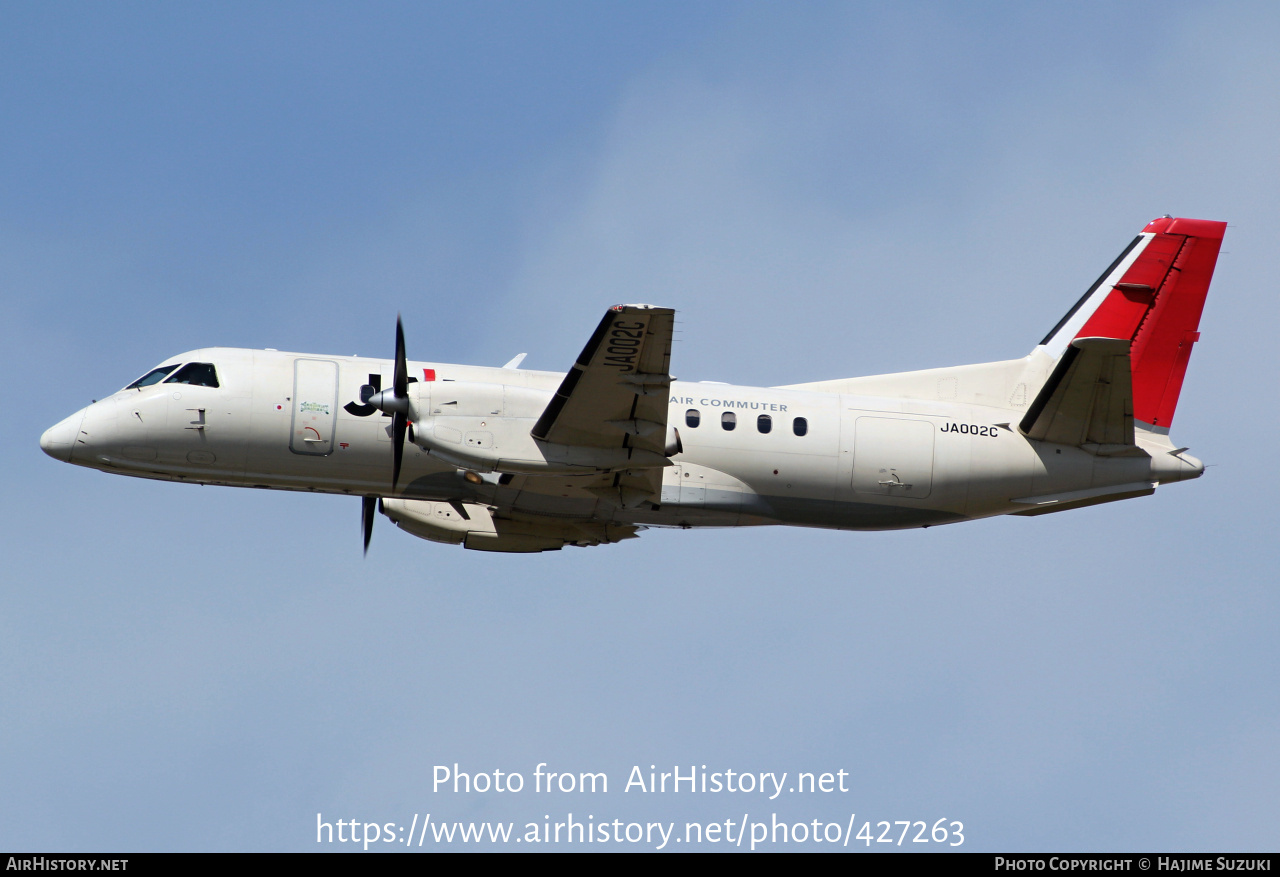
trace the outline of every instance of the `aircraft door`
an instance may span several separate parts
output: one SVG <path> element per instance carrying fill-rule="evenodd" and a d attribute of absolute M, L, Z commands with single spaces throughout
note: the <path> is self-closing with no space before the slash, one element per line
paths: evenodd
<path fill-rule="evenodd" d="M 338 367 L 335 361 L 299 358 L 294 363 L 295 369 L 290 444 L 290 451 L 299 454 L 325 456 L 333 452 L 338 396 Z"/>
<path fill-rule="evenodd" d="M 854 460 L 852 487 L 857 493 L 918 499 L 928 497 L 932 487 L 935 425 L 926 421 L 864 416 L 856 418 Z"/>

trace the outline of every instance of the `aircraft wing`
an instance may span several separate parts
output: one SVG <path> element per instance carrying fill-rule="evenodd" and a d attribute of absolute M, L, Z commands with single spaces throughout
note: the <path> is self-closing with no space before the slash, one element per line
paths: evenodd
<path fill-rule="evenodd" d="M 1130 341 L 1126 339 L 1087 337 L 1073 340 L 1020 423 L 1020 429 L 1028 438 L 1063 444 L 1085 447 L 1097 453 L 1121 453 L 1135 447 L 1134 428 L 1134 403 L 1130 356 Z"/>
<path fill-rule="evenodd" d="M 618 305 L 607 311 L 579 357 L 531 431 L 535 439 L 557 444 L 602 448 L 639 448 L 663 456 L 666 448 L 668 395 L 672 379 L 669 370 L 675 310 L 644 305 Z"/>
<path fill-rule="evenodd" d="M 648 452 L 635 468 L 617 471 L 608 476 L 608 483 L 594 486 L 592 492 L 623 507 L 633 507 L 645 501 L 656 502 L 660 494 L 662 470 L 651 461 L 667 458 L 667 413 L 671 376 L 669 371 L 675 310 L 635 304 L 610 307 L 530 433 L 536 439 L 556 444 L 614 449 L 623 448 Z"/>

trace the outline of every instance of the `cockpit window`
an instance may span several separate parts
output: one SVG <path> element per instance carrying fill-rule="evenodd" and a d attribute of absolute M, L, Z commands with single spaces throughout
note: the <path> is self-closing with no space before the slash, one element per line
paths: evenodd
<path fill-rule="evenodd" d="M 199 363 L 193 362 L 187 364 L 177 371 L 173 376 L 168 378 L 164 383 L 175 383 L 218 388 L 219 384 L 214 365 L 210 363 Z"/>
<path fill-rule="evenodd" d="M 179 366 L 173 363 L 172 365 L 162 366 L 151 371 L 126 387 L 125 389 L 131 389 L 145 387 L 159 382 Z"/>

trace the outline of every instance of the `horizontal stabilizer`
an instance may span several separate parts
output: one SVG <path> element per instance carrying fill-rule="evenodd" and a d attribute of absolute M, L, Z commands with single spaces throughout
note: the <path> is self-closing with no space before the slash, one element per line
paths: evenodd
<path fill-rule="evenodd" d="M 1030 439 L 1076 446 L 1088 446 L 1096 452 L 1116 454 L 1134 446 L 1133 390 L 1130 361 L 1130 341 L 1126 339 L 1088 337 L 1072 341 L 1019 425 L 1020 431 Z"/>

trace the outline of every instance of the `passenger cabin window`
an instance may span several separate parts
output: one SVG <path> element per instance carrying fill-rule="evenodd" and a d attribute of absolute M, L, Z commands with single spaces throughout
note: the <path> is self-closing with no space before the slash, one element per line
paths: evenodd
<path fill-rule="evenodd" d="M 214 365 L 210 363 L 197 363 L 193 362 L 184 366 L 164 382 L 218 388 L 219 384 Z"/>
<path fill-rule="evenodd" d="M 803 417 L 796 417 L 793 421 L 793 431 L 796 436 L 803 436 L 807 434 L 808 428 L 807 419 Z"/>
<path fill-rule="evenodd" d="M 127 386 L 125 389 L 130 389 L 146 387 L 159 382 L 177 368 L 179 364 L 173 364 L 156 368 L 137 380 Z"/>
<path fill-rule="evenodd" d="M 697 428 L 700 423 L 700 413 L 698 409 L 688 409 L 686 413 L 686 423 L 689 428 Z"/>
<path fill-rule="evenodd" d="M 736 415 L 732 412 L 724 412 L 721 419 L 722 427 L 725 431 L 731 431 L 735 429 L 736 425 Z"/>
<path fill-rule="evenodd" d="M 766 414 L 758 415 L 757 422 L 757 427 L 759 432 L 763 434 L 771 433 L 772 423 L 771 416 Z"/>

